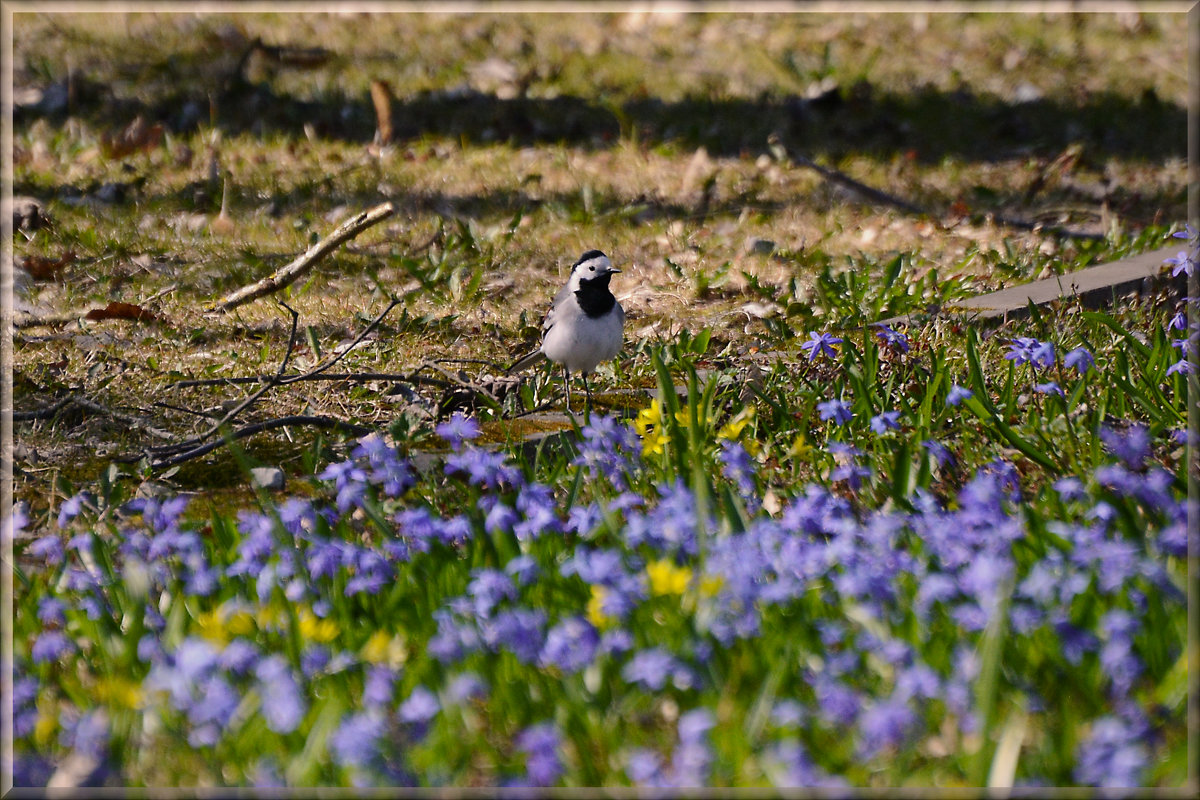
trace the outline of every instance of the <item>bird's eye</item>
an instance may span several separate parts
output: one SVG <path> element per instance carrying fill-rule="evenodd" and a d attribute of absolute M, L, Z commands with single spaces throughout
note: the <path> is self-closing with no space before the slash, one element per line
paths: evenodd
<path fill-rule="evenodd" d="M 589 267 L 589 270 L 593 272 L 595 271 L 595 267 L 594 265 Z"/>

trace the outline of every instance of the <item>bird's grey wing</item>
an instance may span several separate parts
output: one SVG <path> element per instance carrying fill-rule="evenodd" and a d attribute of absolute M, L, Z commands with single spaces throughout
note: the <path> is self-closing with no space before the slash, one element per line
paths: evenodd
<path fill-rule="evenodd" d="M 555 296 L 549 309 L 544 316 L 542 328 L 543 337 L 548 333 L 553 326 L 559 313 L 560 308 L 572 295 L 569 284 L 561 289 Z"/>

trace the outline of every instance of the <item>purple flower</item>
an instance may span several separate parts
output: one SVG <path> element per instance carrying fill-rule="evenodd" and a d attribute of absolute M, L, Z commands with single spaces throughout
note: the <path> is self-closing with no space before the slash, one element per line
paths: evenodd
<path fill-rule="evenodd" d="M 58 527 L 64 527 L 81 512 L 86 505 L 90 504 L 91 499 L 87 492 L 80 492 L 64 502 L 60 508 L 60 513 L 58 519 Z"/>
<path fill-rule="evenodd" d="M 520 586 L 528 585 L 536 579 L 540 571 L 536 561 L 529 555 L 520 555 L 510 560 L 505 566 L 505 573 L 513 577 Z"/>
<path fill-rule="evenodd" d="M 863 481 L 872 475 L 872 469 L 861 465 L 851 463 L 838 466 L 831 472 L 830 477 L 831 481 L 835 482 L 846 481 L 848 488 L 852 491 L 857 491 L 862 485 Z"/>
<path fill-rule="evenodd" d="M 625 772 L 631 783 L 640 787 L 660 787 L 665 786 L 666 782 L 662 773 L 663 769 L 662 759 L 657 753 L 645 748 L 637 748 L 628 754 Z"/>
<path fill-rule="evenodd" d="M 1164 260 L 1164 263 L 1173 266 L 1172 277 L 1176 277 L 1181 274 L 1192 275 L 1194 268 L 1194 262 L 1187 251 L 1179 251 L 1176 256 L 1170 257 Z"/>
<path fill-rule="evenodd" d="M 608 415 L 595 415 L 581 431 L 581 439 L 579 443 L 579 453 L 572 464 L 589 471 L 594 475 L 604 475 L 615 488 L 622 489 L 627 487 L 627 477 L 635 468 L 639 458 L 640 448 L 637 435 L 633 427 L 621 422 L 617 417 Z"/>
<path fill-rule="evenodd" d="M 246 674 L 255 664 L 259 656 L 258 649 L 246 639 L 238 637 L 228 643 L 220 654 L 217 662 L 220 667 L 236 675 Z"/>
<path fill-rule="evenodd" d="M 1149 753 L 1137 734 L 1125 721 L 1115 716 L 1105 716 L 1094 721 L 1089 733 L 1079 745 L 1076 752 L 1075 780 L 1084 785 L 1112 788 L 1138 787 L 1142 785 L 1142 776 L 1149 763 Z"/>
<path fill-rule="evenodd" d="M 682 714 L 678 721 L 678 729 L 679 743 L 673 755 L 672 761 L 673 785 L 683 787 L 695 787 L 702 786 L 707 782 L 712 755 L 708 743 L 708 733 L 715 724 L 712 712 L 705 708 L 697 708 Z"/>
<path fill-rule="evenodd" d="M 1064 502 L 1080 501 L 1086 499 L 1086 495 L 1082 481 L 1072 475 L 1058 479 L 1052 486 Z"/>
<path fill-rule="evenodd" d="M 1168 323 L 1168 330 L 1184 330 L 1187 326 L 1187 320 L 1184 311 L 1181 310 L 1176 312 Z"/>
<path fill-rule="evenodd" d="M 881 435 L 888 430 L 900 429 L 899 420 L 900 412 L 895 410 L 883 412 L 870 418 L 870 428 L 877 434 Z"/>
<path fill-rule="evenodd" d="M 752 499 L 757 499 L 754 494 L 755 488 L 755 469 L 753 460 L 743 445 L 739 442 L 726 440 L 721 442 L 721 446 L 718 455 L 722 463 L 722 469 L 723 475 L 737 486 L 743 498 Z"/>
<path fill-rule="evenodd" d="M 47 625 L 61 625 L 65 624 L 64 610 L 66 606 L 62 601 L 51 595 L 44 595 L 38 599 L 38 606 L 37 617 L 40 622 Z"/>
<path fill-rule="evenodd" d="M 547 786 L 556 783 L 562 775 L 564 770 L 559 755 L 561 736 L 553 722 L 546 722 L 531 726 L 522 731 L 516 738 L 517 745 L 526 755 L 526 776 L 529 784 L 535 786 Z"/>
<path fill-rule="evenodd" d="M 466 475 L 470 484 L 492 489 L 496 489 L 506 486 L 517 486 L 520 481 L 520 472 L 514 467 L 507 464 L 504 454 L 476 448 L 471 448 L 453 454 L 446 458 L 444 470 L 446 475 L 452 475 L 461 473 Z"/>
<path fill-rule="evenodd" d="M 1135 470 L 1141 469 L 1150 453 L 1151 443 L 1148 429 L 1138 424 L 1132 424 L 1123 433 L 1103 425 L 1100 429 L 1100 437 L 1106 447 L 1130 469 Z"/>
<path fill-rule="evenodd" d="M 1166 373 L 1168 376 L 1177 373 L 1186 375 L 1193 373 L 1193 367 L 1190 361 L 1185 357 L 1169 366 Z"/>
<path fill-rule="evenodd" d="M 953 462 L 953 456 L 949 449 L 939 442 L 932 439 L 928 439 L 921 442 L 922 446 L 933 456 L 939 467 L 943 467 Z"/>
<path fill-rule="evenodd" d="M 504 599 L 515 599 L 517 595 L 516 590 L 510 577 L 504 573 L 494 569 L 478 569 L 473 571 L 473 578 L 469 584 L 467 591 L 474 601 L 474 610 L 477 616 L 481 618 L 489 617 L 494 608 Z"/>
<path fill-rule="evenodd" d="M 818 355 L 824 355 L 830 357 L 837 355 L 832 345 L 843 342 L 843 340 L 826 333 L 809 332 L 809 341 L 802 343 L 801 347 L 809 352 L 808 357 L 810 361 L 814 360 Z"/>
<path fill-rule="evenodd" d="M 872 758 L 885 748 L 895 748 L 901 745 L 915 726 L 916 716 L 905 700 L 891 699 L 871 705 L 859 716 L 859 752 L 865 758 Z"/>
<path fill-rule="evenodd" d="M 656 692 L 664 688 L 669 680 L 677 681 L 678 677 L 687 679 L 686 668 L 665 650 L 656 647 L 638 651 L 622 669 L 621 675 L 627 682 L 640 685 L 644 688 Z"/>
<path fill-rule="evenodd" d="M 957 384 L 953 384 L 947 396 L 946 403 L 950 406 L 958 406 L 964 400 L 973 397 L 973 392 Z"/>
<path fill-rule="evenodd" d="M 1039 393 L 1046 394 L 1056 394 L 1060 396 L 1064 396 L 1064 393 L 1056 381 L 1049 381 L 1048 382 L 1036 384 L 1034 386 L 1034 390 Z"/>
<path fill-rule="evenodd" d="M 577 616 L 565 619 L 553 627 L 547 634 L 540 658 L 541 663 L 545 666 L 555 666 L 568 673 L 577 672 L 590 664 L 599 647 L 600 639 L 598 632 L 586 619 Z"/>
<path fill-rule="evenodd" d="M 330 753 L 335 763 L 341 766 L 362 768 L 369 765 L 379 758 L 379 750 L 384 731 L 384 720 L 381 715 L 370 711 L 345 716 L 329 740 Z"/>
<path fill-rule="evenodd" d="M 480 427 L 474 419 L 466 416 L 459 412 L 455 412 L 448 421 L 440 424 L 435 429 L 436 434 L 447 441 L 453 449 L 457 450 L 465 443 L 477 438 L 480 434 Z"/>
<path fill-rule="evenodd" d="M 34 540 L 26 550 L 31 557 L 43 559 L 50 567 L 61 563 L 65 552 L 62 540 L 56 535 L 47 535 Z"/>
<path fill-rule="evenodd" d="M 400 721 L 411 724 L 423 724 L 431 720 L 440 711 L 440 705 L 435 695 L 423 686 L 417 686 L 400 706 L 398 710 Z"/>
<path fill-rule="evenodd" d="M 905 353 L 909 352 L 909 345 L 906 335 L 882 323 L 874 323 L 874 327 L 878 328 L 875 335 L 880 338 L 883 343 L 893 347 Z"/>
<path fill-rule="evenodd" d="M 262 701 L 261 710 L 269 728 L 278 733 L 290 733 L 298 727 L 306 712 L 306 706 L 292 671 L 282 656 L 272 655 L 260 661 L 256 669 Z"/>
<path fill-rule="evenodd" d="M 484 643 L 494 651 L 504 648 L 509 649 L 522 663 L 534 663 L 538 658 L 544 645 L 542 632 L 547 616 L 539 609 L 515 608 L 502 610 L 492 618 L 479 621 L 480 632 Z"/>
<path fill-rule="evenodd" d="M 832 420 L 838 425 L 843 425 L 849 422 L 854 415 L 851 413 L 850 406 L 841 399 L 835 399 L 822 402 L 817 404 L 819 415 L 821 420 Z"/>
<path fill-rule="evenodd" d="M 445 690 L 445 696 L 451 704 L 461 704 L 473 698 L 482 697 L 486 692 L 486 687 L 475 673 L 466 672 L 454 676 L 448 683 Z"/>
<path fill-rule="evenodd" d="M 38 635 L 33 644 L 30 651 L 30 658 L 35 664 L 39 664 L 54 661 L 65 654 L 75 649 L 74 644 L 61 630 L 46 630 Z"/>
<path fill-rule="evenodd" d="M 368 710 L 380 710 L 391 702 L 393 697 L 393 685 L 397 677 L 395 672 L 385 665 L 371 665 L 365 674 L 362 702 L 363 707 Z"/>
<path fill-rule="evenodd" d="M 1064 356 L 1063 362 L 1066 367 L 1075 369 L 1079 374 L 1085 374 L 1090 370 L 1094 368 L 1095 361 L 1091 353 L 1085 347 L 1076 347 Z"/>

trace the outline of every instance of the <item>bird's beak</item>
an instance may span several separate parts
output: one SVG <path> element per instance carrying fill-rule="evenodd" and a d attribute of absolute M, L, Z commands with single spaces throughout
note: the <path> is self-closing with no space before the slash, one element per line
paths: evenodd
<path fill-rule="evenodd" d="M 621 270 L 614 268 L 610 267 L 608 270 L 609 275 L 610 274 L 617 273 L 621 272 Z"/>

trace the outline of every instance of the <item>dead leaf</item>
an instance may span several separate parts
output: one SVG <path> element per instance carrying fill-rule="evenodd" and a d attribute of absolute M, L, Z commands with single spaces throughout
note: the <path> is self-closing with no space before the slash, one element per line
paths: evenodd
<path fill-rule="evenodd" d="M 75 261 L 75 255 L 73 251 L 68 250 L 57 260 L 35 255 L 26 256 L 21 266 L 34 280 L 39 281 L 55 280 L 59 278 L 63 269 Z"/>
<path fill-rule="evenodd" d="M 143 116 L 139 115 L 123 130 L 115 134 L 104 132 L 101 136 L 101 150 L 108 159 L 119 159 L 139 151 L 148 151 L 158 146 L 162 139 L 164 131 L 162 124 L 149 125 Z"/>
<path fill-rule="evenodd" d="M 85 315 L 85 319 L 92 320 L 121 319 L 127 319 L 143 321 L 162 321 L 159 316 L 135 304 L 116 301 L 109 303 L 104 309 L 92 309 Z"/>

